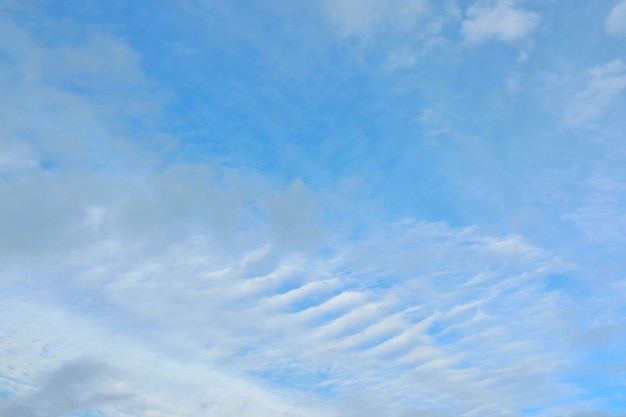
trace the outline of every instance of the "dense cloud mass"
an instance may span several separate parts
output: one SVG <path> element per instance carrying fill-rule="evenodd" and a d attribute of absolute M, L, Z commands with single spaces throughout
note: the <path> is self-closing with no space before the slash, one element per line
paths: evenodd
<path fill-rule="evenodd" d="M 0 416 L 5 417 L 37 417 L 41 416 L 52 417 L 61 417 L 73 415 L 78 412 L 103 408 L 108 408 L 111 404 L 121 403 L 132 397 L 132 393 L 124 393 L 110 381 L 109 371 L 105 365 L 84 359 L 63 364 L 38 382 L 38 386 L 33 392 L 14 398 L 10 398 L 0 405 Z"/>
<path fill-rule="evenodd" d="M 4 1 L 0 12 L 0 417 L 161 417 L 217 415 L 227 417 L 373 417 L 522 416 L 623 417 L 626 282 L 625 278 L 626 186 L 624 122 L 626 67 L 623 46 L 625 2 L 587 5 L 583 2 L 378 0 L 209 2 L 198 0 L 178 2 Z"/>

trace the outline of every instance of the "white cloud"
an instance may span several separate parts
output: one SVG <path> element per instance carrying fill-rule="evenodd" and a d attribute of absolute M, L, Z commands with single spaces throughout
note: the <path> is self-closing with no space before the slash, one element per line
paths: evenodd
<path fill-rule="evenodd" d="M 3 319 L 0 325 L 0 350 L 3 354 L 3 361 L 0 365 L 0 391 L 11 396 L 0 399 L 0 417 L 64 417 L 77 412 L 103 412 L 109 417 L 126 417 L 132 415 L 144 415 L 150 417 L 182 417 L 206 413 L 229 416 L 264 416 L 289 415 L 301 417 L 320 415 L 315 404 L 302 400 L 307 407 L 295 405 L 286 398 L 261 388 L 242 377 L 230 376 L 218 367 L 207 366 L 206 360 L 198 362 L 189 357 L 173 357 L 163 353 L 162 347 L 136 335 L 119 333 L 119 328 L 111 332 L 111 327 L 91 318 L 69 313 L 57 307 L 34 300 L 16 302 L 3 297 L 0 309 Z M 85 356 L 99 359 L 86 359 Z"/>
<path fill-rule="evenodd" d="M 626 35 L 626 2 L 623 1 L 615 5 L 615 6 L 611 11 L 609 15 L 606 20 L 605 25 L 607 32 L 612 35 Z"/>
<path fill-rule="evenodd" d="M 626 66 L 619 58 L 596 66 L 587 71 L 587 76 L 591 79 L 588 86 L 584 89 L 576 93 L 566 111 L 563 119 L 566 124 L 575 125 L 592 121 L 600 116 L 605 112 L 612 102 L 626 87 Z"/>
<path fill-rule="evenodd" d="M 542 275 L 565 268 L 560 261 L 515 237 L 496 238 L 482 235 L 474 229 L 452 229 L 442 224 L 417 223 L 407 220 L 326 256 L 283 253 L 268 245 L 238 256 L 216 252 L 219 242 L 179 240 L 160 244 L 149 251 L 134 249 L 130 241 L 111 254 L 83 251 L 71 257 L 55 258 L 54 275 L 35 284 L 65 298 L 74 292 L 90 294 L 108 305 L 101 317 L 118 317 L 112 322 L 94 317 L 94 324 L 85 323 L 82 330 L 73 330 L 73 318 L 58 319 L 72 333 L 92 338 L 93 344 L 77 350 L 112 357 L 103 346 L 113 346 L 135 350 L 127 339 L 131 333 L 141 337 L 156 355 L 161 352 L 171 359 L 154 359 L 165 363 L 178 360 L 231 365 L 224 378 L 231 374 L 273 375 L 295 390 L 321 389 L 327 383 L 341 399 L 372 391 L 391 409 L 402 410 L 400 397 L 427 409 L 436 401 L 450 403 L 448 412 L 471 412 L 483 407 L 492 411 L 529 402 L 518 391 L 540 404 L 552 395 L 568 395 L 572 388 L 562 384 L 554 377 L 567 361 L 567 353 L 559 349 L 551 329 L 559 327 L 560 301 L 555 295 L 539 291 Z M 151 322 L 159 326 L 158 336 L 131 326 L 133 322 Z M 114 329 L 117 336 L 99 335 L 84 331 L 85 326 L 95 329 L 103 325 Z M 4 326 L 18 326 L 14 320 L 33 320 L 8 314 Z M 75 272 L 64 284 L 58 279 L 70 268 Z M 43 333 L 38 344 L 57 345 Z M 80 339 L 65 348 L 77 349 Z M 186 372 L 178 368 L 179 378 L 185 378 Z M 37 364 L 37 349 L 30 360 Z M 6 281 L 19 288 L 20 281 Z M 114 354 L 125 360 L 124 352 Z M 145 374 L 136 378 L 154 378 Z"/>
<path fill-rule="evenodd" d="M 427 0 L 327 0 L 322 3 L 325 7 L 325 15 L 333 31 L 349 48 L 359 62 L 371 64 L 380 70 L 392 73 L 399 70 L 416 67 L 430 51 L 447 46 L 448 42 L 441 34 L 447 24 L 457 24 L 459 11 L 452 2 L 433 2 Z"/>
<path fill-rule="evenodd" d="M 571 212 L 564 215 L 564 218 L 570 221 L 586 235 L 590 242 L 617 245 L 626 245 L 626 215 L 623 210 L 626 206 L 626 178 L 622 175 L 618 175 L 614 172 L 590 172 L 582 182 L 586 191 L 578 206 Z"/>
<path fill-rule="evenodd" d="M 475 5 L 468 8 L 467 12 L 460 31 L 466 42 L 472 44 L 476 44 L 491 40 L 496 40 L 504 42 L 513 42 L 524 38 L 536 29 L 540 21 L 540 17 L 539 13 L 527 11 L 514 7 L 513 1 L 504 0 L 498 2 L 494 7 L 487 7 Z"/>
<path fill-rule="evenodd" d="M 320 236 L 315 221 L 316 204 L 301 181 L 286 190 L 248 175 L 206 166 L 168 166 L 152 169 L 159 152 L 144 151 L 125 136 L 133 134 L 126 122 L 130 117 L 133 124 L 158 115 L 164 99 L 141 71 L 139 55 L 126 43 L 112 36 L 71 28 L 85 36 L 71 46 L 44 44 L 18 25 L 5 24 L 2 50 L 10 59 L 0 75 L 6 88 L 0 119 L 1 140 L 0 192 L 12 197 L 0 200 L 0 260 L 2 268 L 0 322 L 0 391 L 13 395 L 0 412 L 4 415 L 64 415 L 91 407 L 105 410 L 108 416 L 143 415 L 154 417 L 212 414 L 246 416 L 313 415 L 301 407 L 228 371 L 204 365 L 211 351 L 203 348 L 212 336 L 235 347 L 244 334 L 208 325 L 204 302 L 196 298 L 194 308 L 182 313 L 180 319 L 189 324 L 195 321 L 210 331 L 192 349 L 192 372 L 179 352 L 189 338 L 197 342 L 186 325 L 174 332 L 169 319 L 159 324 L 170 328 L 169 335 L 152 341 L 151 347 L 132 339 L 132 332 L 152 338 L 134 326 L 147 320 L 161 321 L 163 312 L 174 307 L 171 303 L 146 305 L 144 296 L 134 293 L 137 283 L 146 283 L 146 294 L 176 280 L 172 274 L 198 272 L 191 280 L 238 284 L 213 287 L 214 313 L 218 304 L 270 290 L 291 273 L 288 266 L 270 275 L 277 264 L 266 249 L 253 253 L 250 246 L 285 247 L 292 236 L 309 249 Z M 76 402 L 63 391 L 53 401 L 47 393 L 50 386 L 36 376 L 45 370 L 63 372 L 72 361 L 85 355 L 103 360 L 124 371 L 117 382 L 139 393 L 131 400 L 113 404 Z M 121 306 L 136 299 L 135 324 L 126 321 L 127 315 L 112 304 Z M 14 303 L 11 296 L 24 290 L 36 294 L 47 287 L 47 301 L 27 296 Z M 153 255 L 170 252 L 176 268 L 164 268 Z M 190 281 L 181 276 L 182 286 L 172 292 L 189 297 Z M 79 395 L 100 391 L 98 377 L 93 386 L 86 383 Z M 31 267 L 40 260 L 47 272 L 33 275 Z M 118 317 L 112 322 L 96 318 L 94 311 Z M 228 277 L 256 277 L 260 280 L 234 281 Z M 80 294 L 75 305 L 65 297 L 71 294 Z M 82 268 L 80 276 L 70 273 L 67 268 Z M 57 303 L 76 306 L 65 312 Z M 172 349 L 178 359 L 160 353 Z M 94 173 L 91 164 L 107 168 Z M 160 275 L 162 282 L 149 282 Z M 166 339 L 181 336 L 181 342 Z M 213 281 L 209 272 L 217 268 Z"/>
<path fill-rule="evenodd" d="M 329 17 L 343 36 L 368 36 L 377 30 L 407 30 L 413 27 L 423 16 L 428 9 L 428 0 L 393 0 L 389 1 L 379 0 L 327 0 L 326 5 Z"/>

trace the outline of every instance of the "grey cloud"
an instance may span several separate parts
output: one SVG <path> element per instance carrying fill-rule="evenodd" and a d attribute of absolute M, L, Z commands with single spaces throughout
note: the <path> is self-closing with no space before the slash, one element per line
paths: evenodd
<path fill-rule="evenodd" d="M 310 249 L 320 242 L 322 231 L 316 220 L 317 208 L 314 195 L 303 184 L 296 182 L 286 190 L 278 190 L 267 183 L 229 176 L 218 181 L 206 169 L 182 169 L 171 167 L 157 173 L 147 173 L 133 181 L 76 170 L 64 170 L 51 175 L 41 169 L 34 169 L 16 178 L 0 179 L 0 194 L 11 197 L 0 201 L 0 258 L 28 258 L 55 255 L 105 242 L 145 243 L 160 246 L 172 241 L 196 236 L 220 242 L 222 248 L 244 245 L 254 235 L 255 241 L 271 239 L 280 249 Z"/>
<path fill-rule="evenodd" d="M 0 82 L 7 85 L 0 109 L 0 194 L 7 197 L 0 200 L 0 258 L 26 258 L 63 253 L 104 241 L 162 241 L 185 234 L 210 234 L 224 244 L 232 240 L 241 209 L 241 194 L 260 189 L 236 180 L 215 181 L 207 170 L 169 168 L 155 172 L 154 163 L 160 151 L 145 151 L 136 142 L 150 138 L 152 149 L 156 139 L 166 150 L 176 146 L 175 138 L 146 130 L 137 135 L 125 121 L 130 118 L 140 123 L 158 114 L 164 101 L 157 86 L 145 76 L 140 66 L 141 57 L 130 45 L 103 31 L 81 27 L 59 28 L 60 22 L 48 21 L 51 37 L 57 29 L 80 34 L 71 42 L 64 40 L 46 45 L 27 29 L 0 17 L 0 54 L 6 55 L 8 64 L 0 76 Z M 107 167 L 95 174 L 93 166 Z M 128 174 L 122 181 L 123 175 L 108 175 L 112 172 Z"/>
<path fill-rule="evenodd" d="M 317 208 L 312 194 L 300 180 L 295 180 L 286 191 L 266 199 L 262 203 L 269 221 L 270 231 L 274 240 L 281 248 L 292 249 L 309 249 L 319 243 L 322 236 L 320 226 L 316 224 L 315 213 Z"/>
<path fill-rule="evenodd" d="M 4 403 L 0 403 L 0 417 L 64 417 L 72 415 L 76 412 L 95 410 L 108 405 L 122 402 L 132 397 L 132 394 L 117 391 L 108 386 L 111 382 L 112 372 L 106 365 L 91 360 L 84 359 L 66 363 L 43 378 L 38 389 L 34 393 L 4 399 Z"/>
<path fill-rule="evenodd" d="M 218 168 L 174 166 L 161 158 L 161 150 L 146 151 L 137 142 L 150 139 L 152 150 L 156 140 L 165 151 L 176 147 L 176 138 L 146 129 L 137 135 L 125 120 L 148 120 L 159 112 L 165 100 L 140 68 L 141 56 L 128 44 L 107 33 L 78 27 L 71 28 L 81 36 L 71 42 L 62 39 L 51 46 L 40 41 L 35 34 L 11 22 L 4 22 L 0 20 L 0 51 L 9 57 L 6 71 L 0 74 L 0 81 L 9 86 L 0 105 L 0 137 L 8 139 L 0 144 L 0 194 L 9 197 L 0 200 L 0 258 L 20 259 L 62 254 L 105 242 L 146 243 L 158 246 L 176 239 L 200 236 L 218 241 L 223 248 L 239 245 L 250 237 L 239 226 L 254 230 L 258 240 L 272 239 L 281 247 L 308 248 L 318 242 L 320 235 L 313 218 L 315 209 L 311 193 L 298 183 L 286 190 L 278 190 L 273 185 Z M 52 34 L 59 23 L 50 21 Z M 93 169 L 94 164 L 105 169 Z"/>

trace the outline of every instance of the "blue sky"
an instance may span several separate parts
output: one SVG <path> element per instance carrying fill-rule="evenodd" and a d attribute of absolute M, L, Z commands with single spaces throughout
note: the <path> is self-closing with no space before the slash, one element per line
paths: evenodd
<path fill-rule="evenodd" d="M 626 414 L 626 260 L 626 114 L 626 1 L 531 0 L 353 0 L 139 1 L 7 0 L 0 10 L 0 417 L 247 416 L 342 417 L 503 416 L 613 417 Z"/>

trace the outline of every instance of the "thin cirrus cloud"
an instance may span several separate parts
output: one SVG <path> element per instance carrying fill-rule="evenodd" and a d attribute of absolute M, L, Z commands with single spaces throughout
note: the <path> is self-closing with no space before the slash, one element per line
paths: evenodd
<path fill-rule="evenodd" d="M 607 416 L 620 415 L 626 290 L 623 277 L 624 219 L 623 119 L 624 60 L 609 42 L 579 62 L 562 43 L 580 27 L 569 24 L 566 17 L 588 18 L 582 6 L 564 2 L 562 14 L 539 4 L 505 1 L 469 5 L 403 0 L 388 2 L 344 0 L 296 7 L 283 1 L 220 4 L 192 1 L 180 5 L 95 2 L 80 8 L 73 2 L 5 3 L 1 15 L 0 210 L 0 417 L 146 416 L 151 417 L 201 415 L 258 416 Z M 551 16 L 527 61 L 516 60 L 509 48 L 467 46 L 495 42 L 520 44 Z M 607 16 L 595 17 L 599 28 Z"/>

